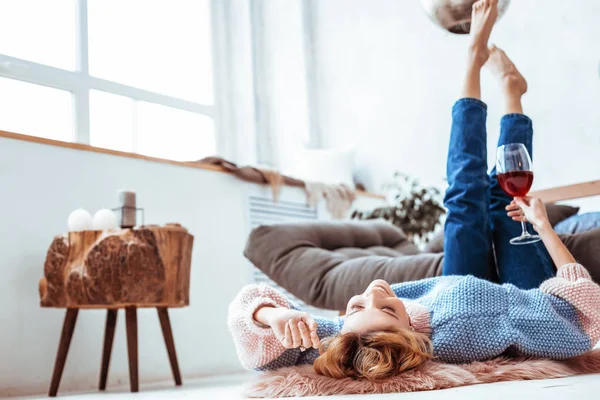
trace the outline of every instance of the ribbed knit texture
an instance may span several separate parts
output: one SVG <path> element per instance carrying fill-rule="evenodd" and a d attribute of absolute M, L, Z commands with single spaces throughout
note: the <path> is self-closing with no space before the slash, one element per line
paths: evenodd
<path fill-rule="evenodd" d="M 556 278 L 548 279 L 539 289 L 521 290 L 510 284 L 500 285 L 470 276 L 449 276 L 391 285 L 397 296 L 403 299 L 412 324 L 416 331 L 429 334 L 433 342 L 434 354 L 439 361 L 458 363 L 490 359 L 504 353 L 559 359 L 569 358 L 589 351 L 600 338 L 600 287 L 590 279 L 588 272 L 577 263 L 560 267 Z M 267 285 L 249 285 L 240 292 L 229 308 L 229 324 L 242 366 L 249 369 L 268 370 L 300 364 L 311 364 L 319 355 L 317 350 L 286 349 L 279 343 L 270 329 L 259 326 L 253 319 L 254 312 L 263 305 L 298 309 L 279 292 Z M 343 318 L 330 319 L 315 317 L 318 327 L 317 333 L 321 339 L 338 334 L 343 326 Z"/>
<path fill-rule="evenodd" d="M 279 291 L 265 284 L 258 285 L 248 285 L 240 291 L 229 307 L 229 313 L 228 324 L 234 340 L 239 358 L 245 369 L 270 370 L 298 364 L 312 364 L 319 355 L 318 350 L 312 348 L 302 352 L 298 349 L 287 349 L 278 341 L 270 328 L 261 327 L 253 318 L 255 311 L 266 305 L 277 307 L 285 307 L 298 310 L 297 306 L 291 302 Z M 318 324 L 317 333 L 320 339 L 335 336 L 341 329 L 342 323 L 340 318 L 332 319 L 313 317 Z"/>
<path fill-rule="evenodd" d="M 578 264 L 567 264 L 558 270 L 556 277 L 548 280 L 541 285 L 540 289 L 544 292 L 554 295 L 567 301 L 574 306 L 577 311 L 578 318 L 584 330 L 590 338 L 593 344 L 597 343 L 600 339 L 600 290 L 598 285 L 592 281 L 590 274 L 585 268 Z"/>

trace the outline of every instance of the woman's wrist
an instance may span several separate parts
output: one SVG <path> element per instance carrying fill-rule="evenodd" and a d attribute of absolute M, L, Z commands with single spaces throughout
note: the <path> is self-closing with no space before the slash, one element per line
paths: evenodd
<path fill-rule="evenodd" d="M 263 325 L 271 327 L 270 326 L 270 324 L 269 319 L 275 309 L 276 308 L 270 305 L 265 305 L 263 306 L 262 306 L 254 312 L 253 317 L 254 320 Z"/>
<path fill-rule="evenodd" d="M 536 230 L 541 237 L 555 235 L 555 232 L 549 221 L 546 221 L 545 223 L 536 229 Z"/>
<path fill-rule="evenodd" d="M 554 265 L 558 268 L 566 264 L 576 263 L 576 261 L 573 256 L 558 236 L 549 223 L 542 229 L 540 229 L 539 233 L 545 246 L 553 261 Z"/>

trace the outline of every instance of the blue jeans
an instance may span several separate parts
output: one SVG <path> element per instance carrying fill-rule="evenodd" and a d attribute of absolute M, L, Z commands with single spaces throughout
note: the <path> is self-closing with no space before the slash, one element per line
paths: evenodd
<path fill-rule="evenodd" d="M 536 288 L 556 272 L 553 263 L 542 241 L 533 244 L 516 246 L 509 243 L 509 239 L 521 235 L 521 224 L 507 217 L 505 208 L 512 199 L 499 186 L 495 166 L 488 176 L 487 169 L 486 123 L 487 109 L 486 104 L 476 99 L 467 98 L 457 101 L 452 110 L 453 118 L 447 164 L 447 175 L 449 186 L 445 196 L 444 203 L 448 211 L 445 226 L 443 275 L 470 275 L 500 283 L 511 283 L 522 289 Z M 501 130 L 498 146 L 509 143 L 523 143 L 532 155 L 532 121 L 523 114 L 508 114 L 501 119 Z"/>

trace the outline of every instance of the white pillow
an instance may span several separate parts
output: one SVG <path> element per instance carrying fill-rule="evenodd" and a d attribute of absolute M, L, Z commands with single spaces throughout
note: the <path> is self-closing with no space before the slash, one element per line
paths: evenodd
<path fill-rule="evenodd" d="M 344 183 L 353 187 L 353 172 L 355 165 L 355 152 L 351 150 L 319 149 L 303 149 L 298 154 L 294 164 L 286 173 L 300 179 L 311 182 L 317 182 L 329 184 L 339 184 Z"/>

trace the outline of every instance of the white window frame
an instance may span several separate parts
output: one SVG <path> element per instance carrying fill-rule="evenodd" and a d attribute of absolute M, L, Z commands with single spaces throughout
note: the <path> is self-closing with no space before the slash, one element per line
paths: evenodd
<path fill-rule="evenodd" d="M 265 70 L 265 51 L 264 47 L 265 35 L 265 25 L 271 22 L 265 18 L 264 4 L 266 0 L 249 0 L 249 10 L 252 63 L 254 102 L 261 107 L 255 107 L 255 120 L 256 154 L 255 158 L 258 163 L 276 168 L 280 167 L 279 149 L 275 148 L 275 138 L 280 132 L 275 132 L 270 123 L 271 115 L 269 91 L 270 78 Z M 318 61 L 315 49 L 318 41 L 315 24 L 317 20 L 317 0 L 302 0 L 302 13 L 297 16 L 302 22 L 303 53 L 307 96 L 309 139 L 306 148 L 322 148 L 324 143 L 321 125 L 321 108 L 319 100 Z"/>
<path fill-rule="evenodd" d="M 127 97 L 137 101 L 143 101 L 170 107 L 210 117 L 215 120 L 215 132 L 217 144 L 219 143 L 219 132 L 215 106 L 190 101 L 90 76 L 89 72 L 88 43 L 88 0 L 78 0 L 76 16 L 76 37 L 77 41 L 76 54 L 76 71 L 70 71 L 0 54 L 0 76 L 72 92 L 74 109 L 74 120 L 73 141 L 84 144 L 90 144 L 90 111 L 89 96 L 90 90 L 97 90 Z M 212 48 L 213 67 L 215 64 L 215 45 L 218 39 L 213 36 L 220 30 L 215 28 L 214 5 L 219 0 L 213 0 L 211 4 Z M 219 87 L 215 84 L 213 98 L 217 105 Z M 214 76 L 218 68 L 213 68 L 213 81 L 217 82 Z"/>
<path fill-rule="evenodd" d="M 0 77 L 4 77 L 72 92 L 74 109 L 73 142 L 90 145 L 90 111 L 89 96 L 90 90 L 97 90 L 130 98 L 136 101 L 143 101 L 192 112 L 212 118 L 215 125 L 214 131 L 218 155 L 241 164 L 259 163 L 276 166 L 276 149 L 271 145 L 273 133 L 266 122 L 264 105 L 259 108 L 261 89 L 269 79 L 260 70 L 263 53 L 262 45 L 263 31 L 262 0 L 210 0 L 210 11 L 212 55 L 213 104 L 202 104 L 90 76 L 88 66 L 88 0 L 78 0 L 76 18 L 76 70 L 70 71 L 0 54 Z M 310 141 L 307 148 L 320 148 L 324 143 L 320 125 L 319 87 L 316 55 L 314 49 L 317 40 L 314 24 L 315 20 L 316 0 L 304 0 L 302 14 L 297 17 L 303 20 L 305 46 L 304 50 L 309 108 Z M 133 132 L 135 141 L 137 132 Z"/>

